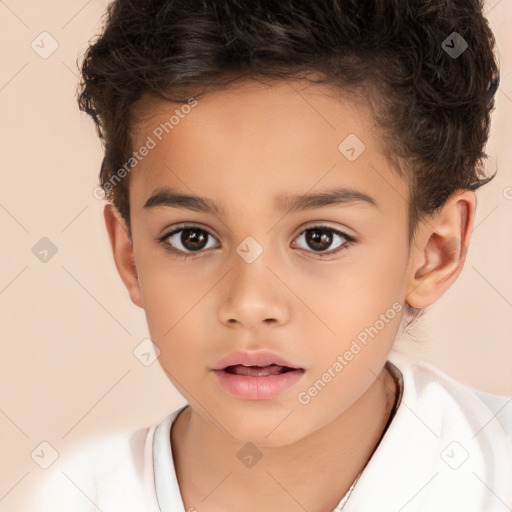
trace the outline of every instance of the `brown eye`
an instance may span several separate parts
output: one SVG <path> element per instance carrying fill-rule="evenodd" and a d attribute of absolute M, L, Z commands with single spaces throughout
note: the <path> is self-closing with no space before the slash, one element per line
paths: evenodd
<path fill-rule="evenodd" d="M 203 230 L 193 229 L 185 229 L 181 231 L 181 235 L 179 238 L 181 244 L 188 250 L 194 251 L 202 249 L 206 246 L 208 235 Z"/>
<path fill-rule="evenodd" d="M 211 248 L 210 240 L 215 240 L 213 236 L 205 230 L 193 225 L 192 227 L 182 227 L 171 232 L 163 236 L 160 240 L 168 250 L 174 253 L 182 253 L 184 256 L 188 254 L 200 252 L 204 249 Z"/>
<path fill-rule="evenodd" d="M 296 239 L 297 240 L 303 239 L 307 247 L 303 247 L 310 252 L 322 254 L 333 254 L 347 248 L 347 247 L 356 240 L 345 233 L 327 226 L 314 226 L 303 231 Z M 331 245 L 336 242 L 336 245 Z"/>
<path fill-rule="evenodd" d="M 333 241 L 333 237 L 332 233 L 326 230 L 315 229 L 307 230 L 305 237 L 306 243 L 316 251 L 321 251 L 329 249 Z"/>

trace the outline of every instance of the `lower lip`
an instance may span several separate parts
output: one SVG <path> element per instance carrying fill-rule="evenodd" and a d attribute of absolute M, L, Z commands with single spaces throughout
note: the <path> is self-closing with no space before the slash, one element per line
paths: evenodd
<path fill-rule="evenodd" d="M 262 376 L 242 376 L 229 373 L 222 370 L 213 370 L 222 388 L 235 397 L 243 399 L 254 400 L 262 400 L 275 398 L 287 389 L 294 385 L 304 374 L 305 370 L 295 370 L 276 375 Z"/>

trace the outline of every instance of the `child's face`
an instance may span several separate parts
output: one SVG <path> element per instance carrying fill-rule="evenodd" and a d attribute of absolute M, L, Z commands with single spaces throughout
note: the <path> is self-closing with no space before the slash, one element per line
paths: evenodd
<path fill-rule="evenodd" d="M 145 103 L 145 119 L 138 126 L 134 148 L 145 145 L 149 135 L 156 144 L 131 172 L 130 201 L 134 259 L 139 281 L 129 289 L 133 301 L 145 310 L 152 340 L 160 350 L 159 362 L 182 395 L 206 421 L 217 425 L 242 442 L 249 440 L 268 446 L 289 444 L 327 425 L 356 401 L 373 383 L 385 363 L 404 313 L 408 284 L 409 247 L 407 241 L 407 184 L 395 174 L 381 152 L 371 114 L 360 106 L 330 97 L 325 86 L 281 83 L 247 83 L 236 88 L 210 93 L 188 110 L 181 105 L 155 101 Z M 272 351 L 302 370 L 290 386 L 277 394 L 234 396 L 221 385 L 213 369 L 219 361 L 235 351 L 264 351 Z M 278 208 L 277 198 L 321 192 L 343 187 L 367 196 L 374 202 L 361 200 L 292 211 Z M 178 194 L 200 196 L 222 208 L 217 214 L 164 205 L 144 207 L 149 198 L 165 187 Z M 178 251 L 196 253 L 186 259 L 172 255 L 159 239 L 185 224 L 198 228 L 193 232 L 180 232 L 166 239 Z M 353 244 L 329 229 L 339 230 L 356 239 Z M 159 129 L 175 113 L 173 129 Z M 365 146 L 363 153 L 356 142 L 353 133 Z M 314 225 L 325 227 L 324 231 L 310 230 Z"/>

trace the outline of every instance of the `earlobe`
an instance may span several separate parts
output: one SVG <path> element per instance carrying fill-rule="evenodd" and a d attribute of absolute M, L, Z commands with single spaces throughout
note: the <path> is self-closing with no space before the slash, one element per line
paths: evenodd
<path fill-rule="evenodd" d="M 456 191 L 446 202 L 440 212 L 421 221 L 414 241 L 411 247 L 408 274 L 408 282 L 406 300 L 409 305 L 419 309 L 427 307 L 432 304 L 443 295 L 456 280 L 463 268 L 473 226 L 476 203 L 475 193 L 471 191 Z"/>
<path fill-rule="evenodd" d="M 111 203 L 104 206 L 104 218 L 113 253 L 115 264 L 119 274 L 129 293 L 132 302 L 143 309 L 137 271 L 134 256 L 132 243 L 126 223 L 116 208 Z"/>

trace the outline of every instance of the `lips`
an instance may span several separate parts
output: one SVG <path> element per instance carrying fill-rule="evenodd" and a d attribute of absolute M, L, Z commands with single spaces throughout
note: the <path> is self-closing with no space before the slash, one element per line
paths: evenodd
<path fill-rule="evenodd" d="M 228 368 L 237 367 L 234 371 L 239 372 L 244 371 L 241 367 L 252 367 L 267 368 L 269 372 L 276 372 L 281 368 L 280 374 L 284 371 L 303 369 L 302 368 L 278 355 L 268 351 L 248 352 L 239 351 L 233 353 L 222 359 L 212 367 L 212 370 L 225 370 L 229 372 L 233 372 L 233 370 L 228 370 Z"/>
<path fill-rule="evenodd" d="M 266 351 L 258 352 L 236 352 L 222 359 L 211 369 L 215 380 L 223 391 L 238 399 L 249 400 L 268 400 L 276 398 L 299 382 L 305 373 L 304 369 L 276 354 Z"/>
<path fill-rule="evenodd" d="M 227 366 L 224 371 L 231 374 L 243 376 L 255 376 L 259 377 L 263 376 L 278 375 L 289 371 L 293 371 L 296 369 L 289 367 L 273 364 L 266 366 L 253 366 L 235 365 Z"/>

